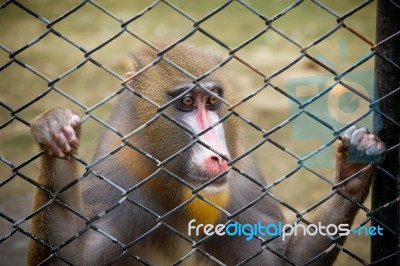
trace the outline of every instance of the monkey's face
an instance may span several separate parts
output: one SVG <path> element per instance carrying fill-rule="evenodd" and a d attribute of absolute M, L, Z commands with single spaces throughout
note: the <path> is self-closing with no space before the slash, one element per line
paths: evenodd
<path fill-rule="evenodd" d="M 138 143 L 150 154 L 162 162 L 169 161 L 162 165 L 179 177 L 197 187 L 208 182 L 213 181 L 205 190 L 209 192 L 222 191 L 227 182 L 228 162 L 235 156 L 234 151 L 236 147 L 236 129 L 232 118 L 221 119 L 229 113 L 228 106 L 232 101 L 228 82 L 221 70 L 215 71 L 196 83 L 191 76 L 184 73 L 164 60 L 162 60 L 153 66 L 135 77 L 131 85 L 142 94 L 150 98 L 160 106 L 162 111 L 145 101 L 135 101 L 135 115 L 139 125 L 150 124 L 143 132 Z M 204 53 L 192 47 L 183 45 L 175 47 L 164 56 L 195 77 L 199 77 L 220 63 L 218 58 L 211 54 Z M 136 68 L 142 68 L 154 61 L 157 56 L 154 51 L 146 50 L 146 53 L 139 54 L 141 61 L 136 62 Z M 154 121 L 155 117 L 159 117 Z"/>
<path fill-rule="evenodd" d="M 220 83 L 214 80 L 208 80 L 197 84 L 189 83 L 180 84 L 169 89 L 165 94 L 167 98 L 165 102 L 172 103 L 162 113 L 164 114 L 143 130 L 140 140 L 134 144 L 139 146 L 149 154 L 164 164 L 162 166 L 175 175 L 183 179 L 195 187 L 211 182 L 203 191 L 209 193 L 221 192 L 225 189 L 228 181 L 229 161 L 235 156 L 236 130 L 233 124 L 232 117 L 225 119 L 229 111 L 225 102 L 225 87 Z M 144 122 L 149 121 L 157 115 L 157 109 L 146 114 L 141 107 L 141 118 Z"/>
<path fill-rule="evenodd" d="M 231 152 L 229 151 L 226 139 L 225 127 L 221 120 L 226 108 L 223 108 L 224 89 L 221 85 L 214 81 L 199 82 L 198 86 L 191 84 L 183 84 L 171 89 L 168 93 L 172 98 L 176 99 L 174 103 L 175 114 L 174 117 L 178 123 L 182 125 L 185 136 L 181 139 L 190 147 L 180 160 L 180 167 L 177 169 L 183 169 L 184 177 L 195 186 L 199 186 L 208 182 L 215 178 L 213 182 L 205 188 L 205 191 L 212 192 L 222 190 L 227 182 L 228 163 L 231 159 Z"/>

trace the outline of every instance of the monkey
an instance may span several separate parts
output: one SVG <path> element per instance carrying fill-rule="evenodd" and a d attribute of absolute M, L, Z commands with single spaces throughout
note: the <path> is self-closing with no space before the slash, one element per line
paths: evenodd
<path fill-rule="evenodd" d="M 254 236 L 248 239 L 241 235 L 216 234 L 206 235 L 204 230 L 188 232 L 188 226 L 243 224 L 285 224 L 285 218 L 267 186 L 254 158 L 248 154 L 239 140 L 238 117 L 232 108 L 235 98 L 232 86 L 221 68 L 219 57 L 183 41 L 165 53 L 146 47 L 132 55 L 132 68 L 127 74 L 127 83 L 110 116 L 108 128 L 101 135 L 93 160 L 81 176 L 77 172 L 81 125 L 81 115 L 75 111 L 61 106 L 48 110 L 34 119 L 31 124 L 32 135 L 42 150 L 38 183 L 43 187 L 35 189 L 31 230 L 32 234 L 27 253 L 29 265 L 112 265 L 168 265 L 172 264 L 195 265 L 233 265 L 243 263 L 251 265 L 301 265 L 312 261 L 311 265 L 333 265 L 339 250 L 328 236 L 319 234 L 313 236 L 300 234 L 290 236 L 285 240 L 278 236 Z M 342 135 L 337 146 L 336 169 L 333 175 L 334 188 L 331 197 L 318 208 L 316 215 L 309 223 L 327 225 L 352 224 L 355 214 L 367 196 L 376 164 L 367 162 L 350 162 L 350 151 L 361 157 L 380 157 L 385 149 L 384 144 L 365 128 L 351 126 Z M 341 244 L 346 240 L 344 235 L 335 242 Z"/>

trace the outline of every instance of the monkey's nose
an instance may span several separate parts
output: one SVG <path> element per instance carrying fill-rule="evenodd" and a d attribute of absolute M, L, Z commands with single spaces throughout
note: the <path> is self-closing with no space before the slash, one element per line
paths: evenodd
<path fill-rule="evenodd" d="M 207 173 L 213 176 L 216 176 L 220 174 L 228 169 L 228 162 L 219 156 L 217 155 L 210 155 L 205 161 L 205 166 Z"/>

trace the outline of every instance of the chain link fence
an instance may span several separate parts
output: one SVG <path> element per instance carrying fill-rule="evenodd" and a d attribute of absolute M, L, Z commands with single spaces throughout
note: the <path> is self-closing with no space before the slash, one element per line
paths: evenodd
<path fill-rule="evenodd" d="M 80 166 L 76 182 L 80 182 L 93 171 L 92 167 L 111 157 L 124 147 L 129 147 L 147 156 L 158 164 L 164 164 L 125 140 L 129 139 L 107 123 L 110 112 L 124 90 L 129 90 L 160 110 L 159 115 L 169 117 L 161 110 L 166 107 L 156 103 L 147 95 L 139 93 L 126 85 L 124 73 L 131 68 L 127 55 L 146 45 L 161 55 L 181 42 L 188 42 L 220 55 L 223 62 L 203 75 L 208 75 L 222 67 L 235 88 L 237 103 L 228 103 L 231 113 L 240 120 L 241 140 L 247 149 L 237 161 L 246 156 L 253 156 L 257 159 L 269 185 L 263 188 L 271 198 L 279 204 L 288 222 L 304 221 L 337 190 L 331 180 L 334 167 L 335 144 L 341 132 L 355 124 L 367 126 L 378 133 L 387 146 L 386 159 L 378 169 L 372 191 L 372 204 L 369 198 L 361 207 L 352 228 L 373 224 L 383 226 L 384 236 L 363 236 L 351 235 L 342 246 L 339 239 L 332 239 L 340 253 L 335 265 L 398 265 L 400 213 L 398 209 L 399 181 L 399 109 L 400 71 L 399 46 L 400 24 L 397 16 L 400 12 L 400 1 L 334 1 L 326 0 L 298 1 L 160 1 L 45 1 L 9 1 L 0 2 L 0 261 L 0 265 L 22 265 L 27 262 L 25 257 L 28 240 L 33 239 L 47 245 L 30 232 L 29 223 L 39 211 L 31 209 L 34 188 L 45 189 L 37 180 L 40 157 L 44 154 L 38 150 L 30 134 L 30 123 L 34 117 L 50 108 L 65 106 L 82 113 L 83 128 L 79 155 L 75 157 Z M 100 133 L 105 130 L 113 131 L 120 136 L 120 144 L 96 161 L 92 158 Z M 126 249 L 126 244 L 105 233 L 110 240 L 119 244 L 124 254 L 145 265 L 148 258 L 140 258 Z M 121 192 L 121 200 L 138 187 L 126 190 L 116 186 L 108 177 L 98 175 L 99 179 Z M 118 208 L 117 204 L 91 217 L 81 217 L 88 226 L 105 212 Z M 197 252 L 209 257 L 210 262 L 221 263 L 196 245 L 187 255 Z M 195 191 L 193 195 L 222 212 L 227 212 Z M 186 75 L 193 75 L 170 60 L 169 63 Z M 170 231 L 187 241 L 191 242 L 176 229 L 169 227 Z M 167 40 L 168 48 L 157 47 L 158 40 Z M 142 206 L 144 210 L 158 220 L 159 215 Z M 250 261 L 259 254 L 250 254 L 246 261 Z M 233 162 L 232 170 L 242 173 Z M 243 174 L 243 178 L 254 181 L 251 176 Z M 185 262 L 186 256 L 178 260 L 177 264 Z M 378 27 L 375 41 L 375 25 L 377 21 Z M 377 73 L 377 87 L 373 74 Z M 251 203 L 242 209 L 252 208 Z"/>

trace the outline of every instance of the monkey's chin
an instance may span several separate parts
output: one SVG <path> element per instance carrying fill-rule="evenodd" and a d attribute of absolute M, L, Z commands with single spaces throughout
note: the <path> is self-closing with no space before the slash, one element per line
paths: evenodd
<path fill-rule="evenodd" d="M 202 191 L 207 194 L 217 194 L 225 191 L 228 187 L 228 183 L 226 181 L 224 184 L 220 185 L 214 185 L 212 184 L 203 189 Z"/>
<path fill-rule="evenodd" d="M 228 185 L 228 183 L 227 176 L 222 176 L 210 184 L 202 190 L 204 192 L 208 194 L 211 194 L 220 193 L 227 189 Z M 203 185 L 206 182 L 202 182 Z M 209 179 L 206 180 L 209 181 Z"/>

